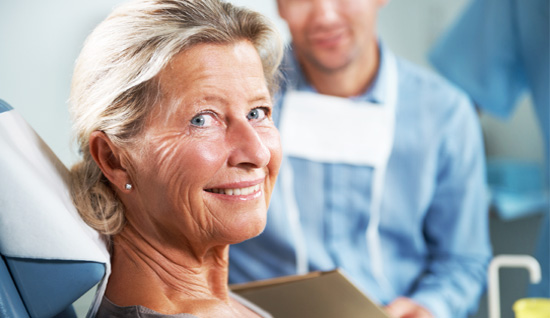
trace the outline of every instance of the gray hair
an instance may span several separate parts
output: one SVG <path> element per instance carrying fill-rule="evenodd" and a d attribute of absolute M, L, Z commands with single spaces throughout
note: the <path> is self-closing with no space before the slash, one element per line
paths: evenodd
<path fill-rule="evenodd" d="M 87 39 L 76 63 L 71 87 L 70 106 L 74 132 L 83 158 L 71 168 L 72 181 L 71 192 L 74 203 L 84 221 L 102 234 L 111 235 L 118 233 L 124 225 L 124 206 L 91 156 L 89 148 L 89 137 L 93 131 L 103 131 L 115 145 L 122 145 L 132 140 L 141 130 L 147 116 L 157 101 L 159 93 L 156 77 L 176 54 L 202 43 L 229 44 L 247 40 L 254 46 L 260 56 L 267 85 L 272 95 L 277 88 L 278 68 L 282 55 L 282 44 L 274 26 L 261 14 L 217 0 L 138 0 L 118 7 L 95 29 Z"/>

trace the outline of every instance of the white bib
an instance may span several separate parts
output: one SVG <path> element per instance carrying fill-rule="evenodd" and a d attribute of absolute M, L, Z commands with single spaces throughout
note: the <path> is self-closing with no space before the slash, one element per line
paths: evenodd
<path fill-rule="evenodd" d="M 307 159 L 314 161 L 330 163 L 342 163 L 356 165 L 376 167 L 385 164 L 389 157 L 393 141 L 394 115 L 393 105 L 382 105 L 363 102 L 356 102 L 349 99 L 306 92 L 292 91 L 287 93 L 281 118 L 280 130 L 283 149 L 285 155 Z"/>
<path fill-rule="evenodd" d="M 325 163 L 340 163 L 373 167 L 373 175 L 369 223 L 365 235 L 370 253 L 373 274 L 383 290 L 393 294 L 393 289 L 383 272 L 383 264 L 378 227 L 380 222 L 382 198 L 386 168 L 393 147 L 398 81 L 396 59 L 390 52 L 386 52 L 387 68 L 383 84 L 385 88 L 383 104 L 354 101 L 350 99 L 291 90 L 286 93 L 281 116 L 280 131 L 284 157 L 290 156 Z M 308 272 L 307 246 L 300 223 L 299 210 L 295 195 L 292 168 L 286 158 L 282 164 L 279 178 L 285 200 L 285 208 L 290 224 L 290 229 L 295 239 L 296 249 L 296 266 L 298 275 Z"/>

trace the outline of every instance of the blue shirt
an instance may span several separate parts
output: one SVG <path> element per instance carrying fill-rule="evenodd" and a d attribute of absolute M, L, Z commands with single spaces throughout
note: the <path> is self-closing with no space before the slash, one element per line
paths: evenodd
<path fill-rule="evenodd" d="M 518 99 L 523 93 L 530 92 L 544 140 L 546 159 L 546 181 L 550 181 L 550 21 L 550 0 L 473 0 L 455 24 L 438 41 L 430 54 L 430 61 L 441 73 L 466 91 L 484 111 L 503 118 L 509 116 L 517 105 Z M 531 287 L 530 296 L 550 297 L 550 264 L 549 249 L 550 213 L 547 208 L 542 225 L 536 255 L 542 269 L 542 279 L 540 283 Z"/>
<path fill-rule="evenodd" d="M 405 61 L 397 60 L 398 92 L 394 144 L 387 168 L 379 229 L 385 275 L 395 291 L 390 293 L 379 286 L 371 271 L 371 262 L 365 234 L 369 222 L 372 179 L 372 167 L 321 163 L 298 158 L 289 158 L 294 174 L 294 188 L 307 248 L 309 271 L 342 268 L 364 292 L 374 299 L 386 304 L 401 295 L 407 296 L 429 309 L 438 318 L 459 318 L 475 307 L 485 284 L 487 267 L 491 253 L 488 232 L 487 202 L 485 196 L 485 165 L 480 127 L 473 106 L 467 97 L 444 80 Z M 230 281 L 234 283 L 285 275 L 296 274 L 295 240 L 289 232 L 290 222 L 285 212 L 281 186 L 284 182 L 280 178 L 273 192 L 265 231 L 258 237 L 230 247 Z M 308 84 L 291 52 L 287 52 L 283 67 L 287 81 L 282 94 L 289 85 L 299 90 L 314 91 L 313 87 Z M 381 103 L 385 101 L 383 82 L 387 69 L 385 50 L 382 46 L 380 67 L 374 82 L 368 90 L 355 99 Z M 345 114 L 335 114 L 335 120 L 345 120 Z"/>

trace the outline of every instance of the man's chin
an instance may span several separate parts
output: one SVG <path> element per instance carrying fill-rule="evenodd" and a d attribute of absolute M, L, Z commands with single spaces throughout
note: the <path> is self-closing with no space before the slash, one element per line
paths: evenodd
<path fill-rule="evenodd" d="M 342 56 L 341 54 L 324 54 L 321 56 L 316 58 L 312 61 L 310 63 L 315 69 L 321 72 L 330 74 L 339 72 L 344 70 L 348 68 L 351 63 L 351 59 L 346 56 Z"/>

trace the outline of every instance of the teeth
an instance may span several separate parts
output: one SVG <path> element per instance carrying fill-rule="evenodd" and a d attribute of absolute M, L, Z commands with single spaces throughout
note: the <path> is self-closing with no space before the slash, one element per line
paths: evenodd
<path fill-rule="evenodd" d="M 246 195 L 259 191 L 260 187 L 259 183 L 258 185 L 253 186 L 244 188 L 227 189 L 215 188 L 211 189 L 207 189 L 206 191 L 220 194 L 231 195 Z"/>

